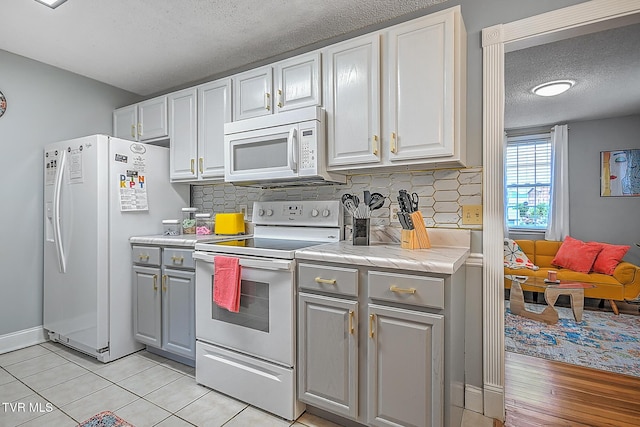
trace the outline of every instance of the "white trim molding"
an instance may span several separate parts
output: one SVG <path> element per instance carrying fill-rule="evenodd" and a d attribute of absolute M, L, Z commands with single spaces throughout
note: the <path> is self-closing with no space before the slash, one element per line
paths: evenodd
<path fill-rule="evenodd" d="M 483 279 L 483 383 L 484 416 L 504 420 L 504 333 L 503 220 L 503 181 L 504 87 L 504 51 L 520 49 L 553 40 L 606 29 L 638 21 L 640 10 L 640 0 L 594 0 L 513 22 L 485 28 L 482 32 L 483 60 L 483 249 L 484 258 Z"/>
<path fill-rule="evenodd" d="M 465 389 L 465 409 L 481 414 L 483 414 L 483 392 L 482 388 L 466 384 Z"/>
<path fill-rule="evenodd" d="M 19 349 L 42 343 L 48 341 L 48 335 L 42 326 L 32 328 L 7 334 L 0 336 L 0 354 L 2 354 Z"/>
<path fill-rule="evenodd" d="M 470 254 L 465 263 L 466 267 L 476 267 L 480 268 L 483 267 L 483 254 L 481 253 L 474 252 Z"/>

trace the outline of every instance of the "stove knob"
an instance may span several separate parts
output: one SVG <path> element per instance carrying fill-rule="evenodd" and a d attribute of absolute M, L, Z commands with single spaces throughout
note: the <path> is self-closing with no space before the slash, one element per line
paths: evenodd
<path fill-rule="evenodd" d="M 267 216 L 271 216 L 273 215 L 273 211 L 272 209 L 268 209 L 266 212 Z"/>
<path fill-rule="evenodd" d="M 317 217 L 319 215 L 319 211 L 317 209 L 313 209 L 311 213 L 312 218 L 313 217 Z"/>
<path fill-rule="evenodd" d="M 265 212 L 263 209 L 259 209 L 258 215 L 260 216 L 264 216 Z"/>
<path fill-rule="evenodd" d="M 323 218 L 324 217 L 328 217 L 330 215 L 330 211 L 328 209 L 324 209 L 322 213 Z"/>

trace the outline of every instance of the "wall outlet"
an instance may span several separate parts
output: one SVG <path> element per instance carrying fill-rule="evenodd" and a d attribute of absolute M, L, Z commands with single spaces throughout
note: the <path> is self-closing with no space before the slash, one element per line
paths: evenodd
<path fill-rule="evenodd" d="M 396 203 L 391 203 L 390 208 L 390 220 L 393 221 L 398 221 L 398 214 L 400 211 L 399 205 Z"/>
<path fill-rule="evenodd" d="M 471 225 L 477 225 L 482 224 L 483 220 L 482 211 L 482 205 L 463 205 L 462 218 L 462 224 Z"/>
<path fill-rule="evenodd" d="M 248 215 L 248 209 L 247 205 L 238 205 L 239 211 L 242 213 L 245 220 L 249 220 Z"/>

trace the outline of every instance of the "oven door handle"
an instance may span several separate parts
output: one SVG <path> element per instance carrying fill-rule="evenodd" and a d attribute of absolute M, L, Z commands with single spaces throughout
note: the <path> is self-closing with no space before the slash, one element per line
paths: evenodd
<path fill-rule="evenodd" d="M 290 260 L 262 260 L 250 258 L 243 258 L 239 257 L 240 265 L 247 268 L 254 268 L 266 270 L 278 270 L 293 271 L 294 265 L 294 261 Z M 207 252 L 196 251 L 192 254 L 194 259 L 204 261 L 210 263 L 214 263 L 215 255 Z"/>

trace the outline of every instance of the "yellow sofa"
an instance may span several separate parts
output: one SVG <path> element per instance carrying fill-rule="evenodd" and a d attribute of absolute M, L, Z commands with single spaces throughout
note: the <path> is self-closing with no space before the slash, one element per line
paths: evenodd
<path fill-rule="evenodd" d="M 555 270 L 559 280 L 592 283 L 597 287 L 585 289 L 585 298 L 608 299 L 613 310 L 618 315 L 618 310 L 615 301 L 631 301 L 638 302 L 640 298 L 640 268 L 628 262 L 622 261 L 615 269 L 613 276 L 592 272 L 588 274 L 553 266 L 551 263 L 563 242 L 559 241 L 535 240 L 515 240 L 522 250 L 533 263 L 538 266 L 539 270 L 504 268 L 505 275 L 515 275 L 534 276 L 546 278 L 548 270 Z M 525 282 L 522 286 L 524 291 L 540 292 L 540 288 L 529 286 Z M 505 288 L 510 289 L 511 281 L 505 278 Z"/>

